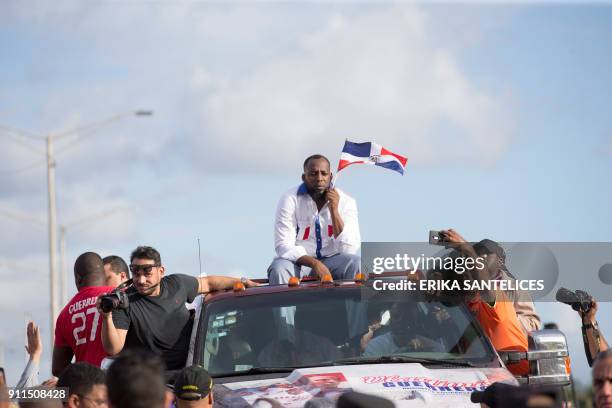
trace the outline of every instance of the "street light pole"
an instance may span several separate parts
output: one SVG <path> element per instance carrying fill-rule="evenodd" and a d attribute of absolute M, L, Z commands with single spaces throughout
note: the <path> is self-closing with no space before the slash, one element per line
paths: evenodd
<path fill-rule="evenodd" d="M 55 176 L 55 164 L 53 144 L 54 140 L 57 141 L 71 135 L 88 133 L 129 116 L 152 116 L 154 112 L 146 110 L 138 110 L 117 114 L 106 119 L 64 132 L 53 135 L 45 136 L 46 142 L 47 178 L 48 194 L 48 222 L 50 282 L 50 315 L 51 319 L 50 326 L 51 348 L 53 343 L 54 330 L 58 312 L 57 285 L 57 226 Z M 41 140 L 41 137 L 25 131 L 6 126 L 0 124 L 0 131 L 5 131 L 12 135 L 24 137 L 37 140 Z M 34 150 L 39 150 L 27 144 L 25 145 Z"/>
<path fill-rule="evenodd" d="M 59 229 L 60 251 L 60 267 L 59 271 L 60 281 L 60 303 L 64 304 L 68 301 L 67 296 L 67 281 L 66 258 L 66 228 L 64 225 L 60 225 Z"/>
<path fill-rule="evenodd" d="M 53 155 L 53 140 L 51 135 L 46 136 L 47 147 L 46 151 L 47 163 L 48 205 L 49 248 L 50 276 L 50 316 L 51 320 L 50 329 L 51 345 L 53 345 L 53 340 L 55 323 L 57 319 L 57 313 L 58 307 L 56 286 L 57 278 L 57 244 L 56 207 L 55 172 L 55 161 Z"/>

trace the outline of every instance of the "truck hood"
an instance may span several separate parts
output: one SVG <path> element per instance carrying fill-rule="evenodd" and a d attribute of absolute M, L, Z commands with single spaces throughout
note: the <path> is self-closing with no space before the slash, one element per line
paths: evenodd
<path fill-rule="evenodd" d="M 303 407 L 306 402 L 314 397 L 335 400 L 343 393 L 351 390 L 383 397 L 393 401 L 396 407 L 419 407 L 430 406 L 445 407 L 476 406 L 470 402 L 470 392 L 483 390 L 495 381 L 518 385 L 516 380 L 505 368 L 465 368 L 429 369 L 419 364 L 411 363 L 391 364 L 357 365 L 308 368 L 295 370 L 287 378 L 282 378 L 220 384 L 214 387 L 215 406 L 226 407 L 251 407 L 258 398 L 272 399 L 286 407 Z"/>

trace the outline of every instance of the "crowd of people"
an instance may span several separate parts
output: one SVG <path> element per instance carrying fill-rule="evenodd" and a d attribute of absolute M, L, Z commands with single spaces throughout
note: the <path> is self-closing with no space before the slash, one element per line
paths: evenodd
<path fill-rule="evenodd" d="M 193 318 L 185 304 L 192 302 L 198 295 L 231 288 L 238 282 L 249 288 L 258 284 L 248 279 L 219 276 L 196 277 L 180 274 L 166 275 L 160 253 L 150 246 L 139 246 L 131 253 L 129 266 L 121 257 L 113 255 L 103 258 L 95 252 L 82 253 L 74 262 L 74 276 L 77 293 L 65 306 L 57 318 L 52 356 L 53 378 L 39 384 L 38 373 L 42 351 L 39 328 L 31 321 L 27 327 L 27 351 L 30 358 L 16 387 L 66 387 L 69 396 L 62 404 L 67 407 L 167 407 L 174 403 L 177 407 L 207 407 L 213 404 L 213 380 L 204 368 L 196 365 L 185 368 Z M 303 165 L 302 183 L 282 196 L 276 212 L 274 243 L 276 255 L 268 270 L 269 284 L 286 284 L 291 277 L 315 276 L 321 279 L 354 279 L 360 271 L 359 247 L 361 243 L 356 202 L 349 195 L 331 185 L 332 175 L 329 160 L 320 154 L 307 157 Z M 541 328 L 541 321 L 529 294 L 514 290 L 467 293 L 464 299 L 496 350 L 527 351 L 527 333 Z M 587 347 L 594 355 L 593 384 L 596 407 L 612 407 L 612 354 L 596 322 L 597 304 L 594 300 L 589 312 L 581 314 Z M 515 279 L 506 266 L 504 249 L 488 238 L 472 245 L 453 229 L 439 232 L 445 244 L 464 256 L 474 257 L 485 256 L 487 260 L 485 267 L 469 269 L 465 276 L 472 279 Z M 357 339 L 366 356 L 377 348 L 401 349 L 401 335 L 375 336 L 376 327 L 370 326 L 365 334 L 361 332 Z M 392 310 L 391 323 L 399 332 L 410 316 L 409 311 Z M 354 406 L 364 399 L 356 394 L 339 400 L 338 406 Z M 507 367 L 515 374 L 525 374 L 529 366 L 519 364 Z M 22 406 L 61 406 L 60 402 L 46 401 L 41 405 L 26 403 Z M 166 370 L 174 370 L 178 373 L 171 381 L 163 375 Z M 129 281 L 131 285 L 124 291 L 115 290 Z M 430 278 L 444 275 L 438 271 L 431 271 Z M 129 298 L 129 307 L 124 306 L 123 295 Z"/>

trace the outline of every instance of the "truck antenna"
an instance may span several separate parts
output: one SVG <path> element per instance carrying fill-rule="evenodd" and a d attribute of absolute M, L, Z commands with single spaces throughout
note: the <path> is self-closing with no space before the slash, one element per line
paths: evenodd
<path fill-rule="evenodd" d="M 198 236 L 197 240 L 198 246 L 198 250 L 199 268 L 199 276 L 203 275 L 202 274 L 202 267 L 201 254 L 200 239 Z"/>

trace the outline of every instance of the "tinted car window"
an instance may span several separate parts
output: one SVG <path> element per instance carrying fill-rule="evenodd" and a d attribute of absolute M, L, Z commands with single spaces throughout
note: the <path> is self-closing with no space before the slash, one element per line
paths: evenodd
<path fill-rule="evenodd" d="M 198 355 L 201 363 L 214 375 L 234 373 L 256 367 L 296 367 L 328 365 L 337 360 L 355 357 L 372 357 L 395 354 L 429 358 L 468 360 L 477 364 L 491 361 L 493 357 L 491 346 L 479 334 L 472 317 L 463 305 L 448 305 L 438 302 L 428 302 L 409 292 L 403 292 L 393 297 L 387 292 L 377 292 L 369 288 L 362 288 L 354 287 L 317 288 L 239 297 L 212 302 L 206 306 L 199 325 L 201 343 Z M 371 324 L 378 328 L 367 344 L 360 340 Z"/>

